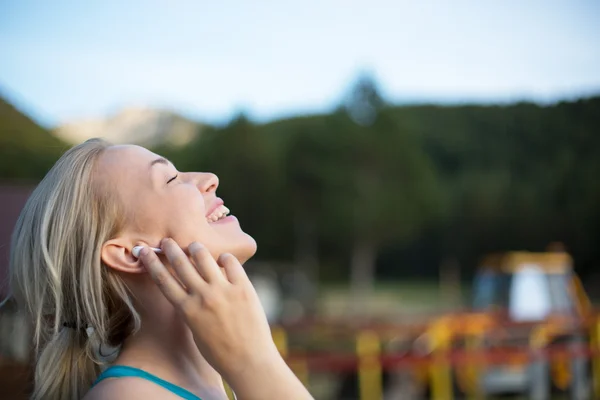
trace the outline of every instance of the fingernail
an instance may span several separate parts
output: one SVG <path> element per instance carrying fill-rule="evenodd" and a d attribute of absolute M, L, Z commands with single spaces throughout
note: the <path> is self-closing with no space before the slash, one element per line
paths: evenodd
<path fill-rule="evenodd" d="M 148 247 L 144 246 L 140 251 L 141 252 L 139 252 L 141 256 L 145 256 L 148 255 L 150 251 Z"/>
<path fill-rule="evenodd" d="M 190 252 L 194 251 L 199 251 L 203 249 L 204 247 L 204 246 L 197 242 L 192 242 L 189 246 L 189 250 Z"/>
<path fill-rule="evenodd" d="M 171 238 L 163 238 L 161 241 L 161 245 L 163 245 L 167 243 L 170 239 Z"/>

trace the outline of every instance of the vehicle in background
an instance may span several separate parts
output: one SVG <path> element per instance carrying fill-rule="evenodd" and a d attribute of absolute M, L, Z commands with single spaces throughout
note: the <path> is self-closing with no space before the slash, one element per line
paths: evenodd
<path fill-rule="evenodd" d="M 489 360 L 466 361 L 449 369 L 455 394 L 491 395 L 513 393 L 523 394 L 532 399 L 549 399 L 552 392 L 570 393 L 572 399 L 592 399 L 591 363 L 587 353 L 589 349 L 591 320 L 594 315 L 591 304 L 578 276 L 574 271 L 572 257 L 564 251 L 550 251 L 544 253 L 512 252 L 484 257 L 474 281 L 472 310 L 467 313 L 444 316 L 432 322 L 429 329 L 419 340 L 428 342 L 427 351 L 434 353 L 441 350 L 471 350 L 482 351 L 491 355 Z M 421 373 L 415 376 L 423 388 L 422 393 L 430 392 L 436 374 L 443 373 L 439 371 L 427 374 Z M 546 350 L 559 347 L 565 351 L 548 356 Z"/>
<path fill-rule="evenodd" d="M 471 309 L 466 312 L 448 313 L 432 319 L 424 330 L 414 335 L 399 331 L 397 340 L 382 340 L 383 352 L 388 355 L 405 356 L 429 361 L 382 372 L 384 399 L 394 399 L 401 395 L 402 399 L 445 398 L 449 392 L 456 398 L 475 398 L 486 395 L 517 394 L 536 400 L 550 399 L 555 392 L 568 394 L 571 399 L 593 399 L 593 383 L 590 353 L 591 327 L 598 322 L 590 301 L 579 278 L 574 271 L 572 257 L 563 250 L 555 248 L 547 252 L 511 252 L 483 257 L 473 283 Z M 357 399 L 358 377 L 356 373 L 344 374 L 338 399 Z M 450 353 L 450 362 L 445 358 Z"/>

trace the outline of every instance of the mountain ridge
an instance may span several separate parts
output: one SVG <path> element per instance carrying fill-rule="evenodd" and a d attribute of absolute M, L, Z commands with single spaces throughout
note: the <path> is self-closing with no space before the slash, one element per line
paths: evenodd
<path fill-rule="evenodd" d="M 124 108 L 108 116 L 77 119 L 57 126 L 51 131 L 54 135 L 68 143 L 75 144 L 93 137 L 101 137 L 115 144 L 122 144 L 129 143 L 152 147 L 167 145 L 175 147 L 183 146 L 195 139 L 202 129 L 203 125 L 184 117 L 176 112 L 155 108 L 139 106 L 133 106 Z"/>

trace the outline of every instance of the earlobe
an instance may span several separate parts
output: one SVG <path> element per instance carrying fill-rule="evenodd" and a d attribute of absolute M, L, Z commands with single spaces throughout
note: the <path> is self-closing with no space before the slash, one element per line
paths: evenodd
<path fill-rule="evenodd" d="M 104 243 L 102 247 L 101 254 L 102 261 L 109 267 L 121 272 L 124 272 L 134 274 L 138 274 L 146 272 L 146 271 L 141 262 L 131 254 L 132 245 L 124 239 L 120 238 L 115 239 L 112 239 Z"/>

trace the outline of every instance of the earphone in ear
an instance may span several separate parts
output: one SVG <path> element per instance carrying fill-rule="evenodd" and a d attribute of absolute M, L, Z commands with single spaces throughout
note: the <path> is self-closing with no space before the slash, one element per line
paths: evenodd
<path fill-rule="evenodd" d="M 132 253 L 134 257 L 139 258 L 140 251 L 142 250 L 144 246 L 136 246 L 132 248 Z M 161 249 L 152 247 L 149 247 L 151 250 L 158 254 L 162 254 L 163 252 Z"/>

